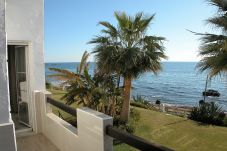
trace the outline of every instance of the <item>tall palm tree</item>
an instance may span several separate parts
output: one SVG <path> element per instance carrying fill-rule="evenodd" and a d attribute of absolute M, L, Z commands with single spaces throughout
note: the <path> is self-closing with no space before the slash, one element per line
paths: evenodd
<path fill-rule="evenodd" d="M 147 34 L 148 29 L 150 24 L 154 17 L 154 15 L 146 16 L 142 13 L 138 13 L 134 16 L 129 16 L 123 12 L 115 12 L 115 17 L 118 23 L 116 27 L 108 22 L 98 22 L 105 28 L 101 32 L 101 36 L 97 36 L 89 42 L 96 45 L 94 52 L 98 71 L 105 74 L 118 74 L 124 78 L 124 100 L 121 113 L 121 120 L 127 122 L 128 120 L 130 109 L 130 98 L 131 94 L 132 80 L 139 77 L 142 73 L 150 71 L 156 74 L 161 70 L 161 59 L 165 59 L 167 58 L 164 52 L 163 41 L 166 38 L 155 36 L 151 36 Z"/>
<path fill-rule="evenodd" d="M 225 0 L 208 0 L 208 2 L 212 5 L 216 6 L 218 10 L 216 16 L 212 17 L 207 20 L 207 24 L 208 23 L 212 25 L 216 28 L 220 30 L 220 34 L 212 34 L 208 33 L 202 34 L 198 33 L 196 34 L 202 36 L 201 39 L 202 43 L 199 52 L 199 54 L 202 58 L 198 64 L 197 63 L 197 67 L 201 70 L 199 71 L 207 71 L 209 72 L 209 76 L 215 76 L 219 74 L 226 73 L 227 71 L 227 1 Z"/>

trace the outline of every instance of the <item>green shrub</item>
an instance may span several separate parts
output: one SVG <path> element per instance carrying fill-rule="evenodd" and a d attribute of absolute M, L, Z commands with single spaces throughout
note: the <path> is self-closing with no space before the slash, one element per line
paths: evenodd
<path fill-rule="evenodd" d="M 207 102 L 205 103 L 199 104 L 199 106 L 198 107 L 194 107 L 191 112 L 189 116 L 190 119 L 204 123 L 208 124 L 219 125 L 224 125 L 224 122 L 225 114 L 220 106 L 219 106 L 213 102 Z"/>
<path fill-rule="evenodd" d="M 138 102 L 134 102 L 134 101 L 129 104 L 136 107 L 148 109 L 149 107 L 146 105 Z"/>
<path fill-rule="evenodd" d="M 52 88 L 52 84 L 50 82 L 46 81 L 45 85 L 46 83 L 46 87 L 47 89 L 51 89 Z"/>
<path fill-rule="evenodd" d="M 137 107 L 148 109 L 151 109 L 156 110 L 153 104 L 151 104 L 148 100 L 144 99 L 146 98 L 140 95 L 136 95 L 138 96 L 133 96 L 133 100 L 131 101 L 130 105 Z"/>
<path fill-rule="evenodd" d="M 136 95 L 138 96 L 133 96 L 133 101 L 137 103 L 140 103 L 145 105 L 149 105 L 151 103 L 145 99 L 146 98 L 140 95 Z"/>
<path fill-rule="evenodd" d="M 200 100 L 199 103 L 200 104 L 202 104 L 206 102 L 204 100 Z"/>

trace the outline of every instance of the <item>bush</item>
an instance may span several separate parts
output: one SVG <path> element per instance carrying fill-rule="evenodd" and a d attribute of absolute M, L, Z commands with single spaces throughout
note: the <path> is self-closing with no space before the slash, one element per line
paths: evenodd
<path fill-rule="evenodd" d="M 152 104 L 148 101 L 142 96 L 140 95 L 136 95 L 138 96 L 133 96 L 133 99 L 131 103 L 129 103 L 133 106 L 147 109 L 154 109 L 155 111 L 154 105 Z"/>
<path fill-rule="evenodd" d="M 46 87 L 47 89 L 51 89 L 52 88 L 52 84 L 50 82 L 46 81 L 45 85 L 46 83 Z"/>
<path fill-rule="evenodd" d="M 150 108 L 146 105 L 138 102 L 134 102 L 134 101 L 130 103 L 130 105 L 141 108 L 147 109 Z"/>
<path fill-rule="evenodd" d="M 190 119 L 204 123 L 208 124 L 219 125 L 219 126 L 224 125 L 224 122 L 225 114 L 220 106 L 219 106 L 213 102 L 208 102 L 200 104 L 199 105 L 198 107 L 194 107 L 191 112 L 189 116 Z"/>
<path fill-rule="evenodd" d="M 133 101 L 137 103 L 140 103 L 145 105 L 149 105 L 150 103 L 150 102 L 146 100 L 143 96 L 139 95 L 135 96 L 133 96 Z"/>
<path fill-rule="evenodd" d="M 204 104 L 206 102 L 203 100 L 201 100 L 200 99 L 199 104 Z"/>

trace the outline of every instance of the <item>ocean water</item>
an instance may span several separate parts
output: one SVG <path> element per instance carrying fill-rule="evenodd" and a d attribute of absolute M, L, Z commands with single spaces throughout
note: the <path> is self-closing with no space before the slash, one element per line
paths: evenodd
<path fill-rule="evenodd" d="M 182 105 L 193 106 L 198 104 L 199 100 L 203 99 L 202 94 L 204 90 L 206 81 L 206 73 L 200 74 L 196 69 L 196 62 L 163 62 L 163 69 L 157 76 L 150 73 L 145 73 L 137 79 L 133 81 L 132 96 L 141 95 L 154 103 L 157 99 L 160 99 L 162 103 L 166 103 L 176 105 Z M 213 89 L 218 90 L 222 95 L 218 98 L 208 97 L 207 100 L 209 101 L 213 101 L 222 106 L 223 109 L 227 111 L 227 77 L 222 77 L 218 76 L 218 77 L 212 79 L 212 80 L 208 85 L 208 89 Z M 79 63 L 46 63 L 46 70 L 45 74 L 47 80 L 54 84 L 59 83 L 53 79 L 48 78 L 48 74 L 49 75 L 54 73 L 49 70 L 50 67 L 66 69 L 72 71 L 76 71 L 76 68 Z M 93 74 L 95 66 L 94 62 L 90 64 L 89 74 Z"/>

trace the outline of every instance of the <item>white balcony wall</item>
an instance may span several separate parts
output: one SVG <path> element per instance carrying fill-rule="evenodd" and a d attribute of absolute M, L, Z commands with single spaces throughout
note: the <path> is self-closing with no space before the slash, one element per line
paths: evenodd
<path fill-rule="evenodd" d="M 46 97 L 50 95 L 48 92 L 41 92 L 35 91 L 35 99 L 37 111 L 36 115 L 37 123 L 37 131 L 43 133 L 50 140 L 62 151 L 113 151 L 113 139 L 105 134 L 105 129 L 107 125 L 112 125 L 113 119 L 111 117 L 99 112 L 97 112 L 88 108 L 77 109 L 77 121 L 78 127 L 76 128 L 71 125 L 52 113 L 49 104 L 46 103 Z"/>

